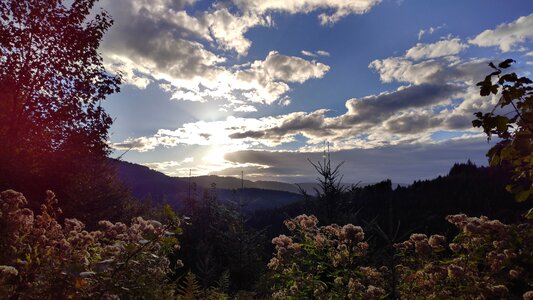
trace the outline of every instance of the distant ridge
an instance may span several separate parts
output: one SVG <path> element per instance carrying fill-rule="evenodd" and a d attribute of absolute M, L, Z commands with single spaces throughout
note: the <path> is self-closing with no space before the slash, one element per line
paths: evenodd
<path fill-rule="evenodd" d="M 246 180 L 244 182 L 244 189 L 241 191 L 241 179 L 233 177 L 205 176 L 191 177 L 191 183 L 196 186 L 193 190 L 193 195 L 200 199 L 206 190 L 211 189 L 211 184 L 216 183 L 216 195 L 219 201 L 223 203 L 230 203 L 235 202 L 236 198 L 242 197 L 247 204 L 245 210 L 252 211 L 259 209 L 270 209 L 279 207 L 300 200 L 301 196 L 298 192 L 298 187 L 292 184 L 276 182 L 262 181 L 257 182 Z M 130 190 L 133 196 L 139 199 L 144 199 L 148 198 L 157 203 L 167 203 L 177 208 L 182 207 L 185 199 L 188 197 L 189 187 L 189 178 L 171 177 L 142 165 L 112 159 L 111 164 L 116 167 L 118 177 Z"/>
<path fill-rule="evenodd" d="M 241 178 L 228 176 L 206 175 L 208 176 L 197 176 L 191 177 L 191 181 L 203 187 L 210 187 L 212 183 L 216 184 L 217 188 L 230 189 L 240 189 L 243 182 L 246 189 L 247 188 L 265 189 L 272 190 L 289 192 L 294 193 L 299 193 L 299 188 L 295 184 L 272 181 L 253 181 L 245 179 L 241 183 Z M 188 177 L 178 177 L 176 178 L 183 181 L 187 181 Z"/>

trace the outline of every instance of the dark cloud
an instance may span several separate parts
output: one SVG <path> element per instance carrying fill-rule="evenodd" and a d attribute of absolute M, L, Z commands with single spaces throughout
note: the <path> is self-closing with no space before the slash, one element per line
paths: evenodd
<path fill-rule="evenodd" d="M 229 135 L 230 138 L 235 139 L 255 138 L 263 138 L 265 135 L 266 134 L 262 131 L 243 131 L 245 132 L 240 132 L 232 134 Z"/>
<path fill-rule="evenodd" d="M 423 84 L 406 87 L 393 92 L 370 96 L 359 99 L 348 100 L 346 104 L 349 112 L 340 118 L 341 123 L 346 126 L 362 123 L 378 124 L 395 114 L 403 110 L 427 107 L 448 101 L 450 101 L 454 94 L 458 93 L 462 89 L 458 86 L 450 84 L 436 85 L 438 84 Z"/>
<path fill-rule="evenodd" d="M 345 162 L 341 169 L 345 182 L 375 182 L 388 178 L 397 183 L 410 183 L 414 180 L 430 178 L 446 174 L 455 162 L 464 162 L 469 159 L 480 165 L 486 165 L 486 159 L 485 154 L 492 145 L 487 143 L 484 137 L 477 138 L 453 140 L 435 144 L 419 144 L 388 146 L 374 149 L 357 149 L 340 151 L 331 153 L 332 163 Z M 262 178 L 298 182 L 314 181 L 317 175 L 308 160 L 315 161 L 323 161 L 322 153 L 246 151 L 225 154 L 225 159 L 237 163 L 246 163 L 257 164 L 271 167 L 247 167 L 246 174 L 262 174 Z M 236 170 L 228 170 L 216 173 L 232 175 Z"/>
<path fill-rule="evenodd" d="M 311 113 L 298 112 L 289 114 L 282 117 L 279 125 L 260 131 L 246 131 L 232 134 L 228 137 L 235 139 L 255 138 L 279 140 L 289 135 L 302 134 L 316 136 L 325 136 L 333 134 L 327 127 L 327 123 L 324 114 L 327 110 L 318 110 Z"/>
<path fill-rule="evenodd" d="M 156 72 L 170 75 L 176 78 L 185 79 L 190 79 L 196 76 L 207 76 L 211 73 L 217 71 L 214 65 L 223 59 L 206 49 L 199 41 L 210 40 L 208 26 L 201 19 L 190 16 L 183 10 L 189 1 L 160 0 L 152 1 L 133 0 L 125 1 L 110 0 L 103 2 L 105 9 L 109 11 L 116 22 L 104 39 L 103 48 L 108 60 L 113 63 L 113 54 L 122 57 L 126 57 L 131 60 L 132 68 L 151 68 L 148 73 Z"/>

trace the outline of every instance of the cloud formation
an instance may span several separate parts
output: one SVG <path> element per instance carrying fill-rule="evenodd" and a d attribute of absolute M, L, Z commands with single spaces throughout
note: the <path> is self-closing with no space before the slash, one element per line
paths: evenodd
<path fill-rule="evenodd" d="M 231 12 L 227 7 L 215 6 L 210 10 L 191 15 L 184 8 L 195 1 L 160 0 L 152 2 L 143 0 L 121 1 L 107 1 L 103 3 L 117 21 L 104 42 L 104 59 L 109 70 L 123 73 L 125 82 L 142 89 L 147 87 L 151 82 L 157 82 L 163 90 L 172 94 L 171 98 L 177 100 L 217 103 L 221 109 L 242 112 L 256 111 L 256 104 L 278 104 L 285 105 L 291 100 L 284 95 L 291 90 L 289 83 L 301 83 L 314 78 L 322 78 L 329 68 L 326 64 L 297 57 L 284 55 L 276 51 L 270 52 L 264 60 L 258 60 L 240 65 L 228 65 L 224 53 L 214 52 L 213 47 L 226 51 L 234 51 L 241 55 L 246 55 L 251 43 L 244 35 L 250 28 L 257 26 L 270 26 L 272 22 L 270 17 L 248 12 Z"/>
<path fill-rule="evenodd" d="M 426 29 L 421 29 L 418 34 L 418 40 L 421 40 L 424 35 L 428 34 L 430 35 L 439 30 L 442 29 L 447 25 L 443 24 L 435 27 L 430 27 Z"/>
<path fill-rule="evenodd" d="M 415 60 L 435 58 L 452 55 L 456 55 L 469 46 L 461 42 L 459 38 L 453 38 L 449 39 L 441 40 L 435 43 L 429 44 L 423 44 L 419 43 L 414 47 L 409 49 L 406 53 L 406 57 Z"/>
<path fill-rule="evenodd" d="M 487 164 L 484 154 L 491 146 L 484 137 L 464 139 L 457 139 L 431 144 L 420 143 L 407 145 L 387 146 L 377 149 L 352 149 L 339 151 L 331 154 L 332 163 L 345 162 L 340 171 L 344 176 L 343 182 L 355 184 L 361 180 L 367 182 L 377 182 L 389 178 L 395 183 L 409 184 L 416 180 L 433 178 L 439 175 L 447 174 L 454 162 L 464 162 L 468 157 L 476 164 Z M 306 159 L 317 162 L 322 160 L 322 152 L 279 152 L 244 150 L 246 151 L 231 152 L 225 155 L 225 160 L 235 163 L 251 165 L 243 169 L 246 174 L 260 174 L 263 180 L 276 180 L 292 182 L 307 182 L 314 181 L 316 176 L 313 168 Z M 233 176 L 240 174 L 240 170 L 230 169 L 216 172 L 217 175 L 226 175 Z M 253 167 L 254 163 L 262 167 Z"/>
<path fill-rule="evenodd" d="M 326 51 L 322 50 L 319 50 L 315 52 L 311 51 L 303 50 L 301 52 L 302 55 L 310 57 L 326 56 L 330 56 L 330 53 Z"/>
<path fill-rule="evenodd" d="M 470 43 L 482 47 L 498 46 L 503 53 L 515 50 L 515 46 L 533 38 L 533 13 L 527 16 L 523 16 L 512 22 L 502 24 L 493 29 L 488 29 L 482 32 L 474 38 L 468 41 Z"/>
<path fill-rule="evenodd" d="M 367 12 L 373 7 L 381 2 L 381 0 L 353 0 L 349 1 L 341 0 L 331 0 L 327 1 L 321 0 L 286 0 L 282 1 L 278 0 L 232 0 L 241 10 L 261 15 L 271 12 L 283 12 L 291 14 L 302 13 L 308 13 L 319 10 L 332 11 L 332 13 L 321 12 L 318 17 L 322 25 L 328 25 L 336 23 L 342 18 L 351 14 L 362 14 Z"/>
<path fill-rule="evenodd" d="M 285 54 L 269 48 L 251 58 L 246 57 L 253 44 L 246 34 L 252 27 L 273 27 L 276 14 L 316 13 L 322 25 L 331 25 L 347 15 L 366 13 L 381 1 L 377 0 L 346 1 L 292 0 L 279 1 L 237 0 L 218 2 L 202 12 L 187 8 L 195 4 L 195 0 L 139 0 L 123 1 L 107 0 L 106 5 L 117 21 L 103 48 L 106 65 L 109 69 L 122 72 L 126 82 L 142 89 L 154 84 L 178 101 L 208 102 L 227 112 L 223 117 L 183 122 L 126 139 L 111 145 L 118 150 L 152 151 L 167 147 L 211 149 L 182 160 L 171 160 L 149 163 L 150 167 L 172 174 L 193 166 L 203 173 L 215 170 L 219 174 L 230 174 L 238 168 L 249 174 L 307 176 L 305 156 L 319 157 L 326 139 L 339 157 L 361 157 L 360 165 L 370 173 L 380 161 L 385 163 L 393 151 L 405 156 L 423 148 L 416 154 L 431 160 L 431 151 L 441 154 L 457 145 L 466 151 L 480 150 L 478 130 L 471 127 L 472 112 L 490 110 L 496 102 L 496 97 L 481 98 L 475 85 L 489 70 L 487 60 L 470 55 L 473 48 L 496 46 L 503 52 L 520 49 L 520 45 L 533 37 L 533 14 L 485 31 L 468 41 L 450 35 L 432 43 L 418 43 L 394 56 L 370 57 L 368 68 L 377 74 L 388 90 L 345 100 L 345 109 L 314 108 L 307 111 L 282 112 L 277 108 L 260 111 L 267 105 L 287 105 L 291 102 L 290 93 L 295 86 L 327 76 L 334 58 L 326 50 L 301 50 L 301 57 Z M 444 27 L 439 26 L 419 31 L 419 39 Z M 451 156 L 443 165 L 448 168 L 452 162 Z M 233 111 L 244 117 L 229 116 Z M 420 173 L 418 178 L 435 174 Z"/>

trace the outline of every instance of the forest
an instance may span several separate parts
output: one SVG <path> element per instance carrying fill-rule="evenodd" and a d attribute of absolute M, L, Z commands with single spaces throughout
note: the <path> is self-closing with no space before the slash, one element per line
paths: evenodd
<path fill-rule="evenodd" d="M 107 73 L 99 49 L 103 36 L 113 24 L 111 16 L 103 9 L 94 16 L 91 12 L 97 0 L 76 0 L 68 8 L 60 0 L 34 1 L 5 0 L 0 3 L 0 203 L 0 299 L 439 299 L 533 299 L 533 114 L 533 81 L 513 72 L 514 59 L 489 64 L 490 74 L 481 74 L 476 87 L 482 97 L 498 96 L 497 107 L 511 109 L 513 114 L 499 115 L 497 109 L 472 115 L 472 125 L 497 143 L 487 152 L 488 166 L 478 166 L 470 161 L 453 164 L 447 175 L 395 187 L 390 180 L 368 185 L 342 183 L 343 165 L 335 157 L 335 152 L 324 151 L 323 161 L 308 161 L 316 173 L 318 189 L 313 193 L 302 189 L 299 195 L 239 188 L 223 191 L 214 184 L 207 188 L 198 189 L 185 185 L 176 193 L 174 183 L 161 174 L 151 173 L 134 184 L 139 175 L 128 178 L 117 169 L 133 167 L 110 157 L 109 131 L 114 119 L 100 105 L 109 95 L 120 92 L 123 75 Z M 177 199 L 140 197 L 133 192 L 158 184 L 154 190 L 173 192 Z M 261 192 L 270 205 L 246 201 Z"/>

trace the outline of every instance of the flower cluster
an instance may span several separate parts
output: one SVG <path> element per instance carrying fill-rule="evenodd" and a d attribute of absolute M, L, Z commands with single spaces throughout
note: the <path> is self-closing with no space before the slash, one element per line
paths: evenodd
<path fill-rule="evenodd" d="M 62 224 L 57 220 L 62 211 L 57 207 L 57 200 L 54 194 L 48 190 L 46 200 L 41 207 L 41 213 L 36 215 L 26 207 L 27 202 L 22 194 L 11 190 L 0 193 L 0 294 L 8 298 L 15 295 L 22 298 L 55 298 L 59 299 L 74 298 L 96 298 L 141 297 L 148 292 L 151 297 L 167 297 L 171 291 L 165 284 L 170 268 L 170 263 L 166 254 L 174 250 L 177 241 L 171 231 L 179 220 L 174 220 L 171 226 L 138 217 L 133 220 L 131 225 L 106 221 L 100 221 L 101 230 L 87 231 L 82 221 L 66 218 Z"/>
<path fill-rule="evenodd" d="M 267 266 L 273 271 L 274 287 L 273 297 L 280 299 L 290 298 L 305 299 L 317 298 L 322 299 L 379 299 L 385 295 L 383 273 L 372 267 L 365 265 L 365 257 L 369 246 L 364 240 L 364 233 L 361 227 L 350 224 L 342 226 L 335 224 L 324 226 L 318 226 L 318 220 L 314 215 L 309 216 L 304 214 L 284 222 L 286 226 L 292 234 L 291 236 L 281 235 L 271 240 L 277 251 Z"/>
<path fill-rule="evenodd" d="M 423 234 L 412 234 L 409 240 L 395 245 L 401 263 L 396 268 L 400 277 L 399 293 L 402 298 L 424 297 L 433 299 L 438 298 L 471 298 L 482 297 L 479 299 L 508 298 L 529 297 L 533 292 L 527 292 L 531 289 L 533 252 L 533 228 L 530 224 L 506 225 L 497 220 L 491 220 L 486 217 L 469 217 L 463 214 L 447 216 L 447 220 L 452 224 L 457 227 L 460 232 L 449 245 L 443 236 L 435 235 L 428 237 Z"/>

